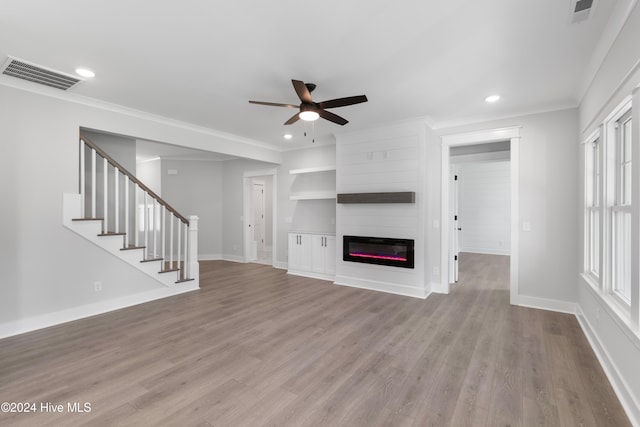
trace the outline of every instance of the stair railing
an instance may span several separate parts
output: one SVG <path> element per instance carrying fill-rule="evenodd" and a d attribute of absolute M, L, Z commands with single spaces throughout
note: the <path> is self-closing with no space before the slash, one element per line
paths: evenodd
<path fill-rule="evenodd" d="M 162 262 L 161 272 L 177 272 L 178 277 L 177 282 L 192 280 L 198 275 L 197 252 L 197 217 L 191 216 L 191 222 L 139 180 L 131 173 L 84 135 L 80 134 L 79 144 L 80 168 L 80 193 L 82 201 L 82 219 L 102 219 L 102 235 L 123 235 L 123 250 L 143 249 L 143 262 L 158 261 Z"/>

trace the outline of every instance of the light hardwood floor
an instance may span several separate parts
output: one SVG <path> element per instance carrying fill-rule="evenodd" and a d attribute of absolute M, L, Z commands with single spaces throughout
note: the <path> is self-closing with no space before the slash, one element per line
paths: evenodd
<path fill-rule="evenodd" d="M 296 277 L 263 265 L 217 261 L 201 263 L 201 290 L 30 333 L 0 341 L 0 401 L 37 402 L 38 414 L 0 414 L 0 425 L 58 425 L 303 426 L 625 426 L 630 424 L 574 316 L 509 305 L 508 257 L 464 254 L 461 259 L 461 280 L 448 296 L 435 294 L 424 300 L 332 285 L 328 282 Z M 90 413 L 68 413 L 67 402 L 91 403 Z M 42 413 L 40 403 L 64 404 L 64 413 Z"/>

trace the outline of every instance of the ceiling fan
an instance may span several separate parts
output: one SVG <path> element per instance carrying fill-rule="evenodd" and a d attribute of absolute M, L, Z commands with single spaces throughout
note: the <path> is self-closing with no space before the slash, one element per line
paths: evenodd
<path fill-rule="evenodd" d="M 354 96 L 329 100 L 317 103 L 312 100 L 311 93 L 317 86 L 312 83 L 305 83 L 299 80 L 292 79 L 292 83 L 301 103 L 298 105 L 256 101 L 250 100 L 249 103 L 263 105 L 300 109 L 297 113 L 283 124 L 288 125 L 295 123 L 300 119 L 307 121 L 314 121 L 320 117 L 340 125 L 344 125 L 349 122 L 345 119 L 325 109 L 351 105 L 369 101 L 365 95 Z"/>

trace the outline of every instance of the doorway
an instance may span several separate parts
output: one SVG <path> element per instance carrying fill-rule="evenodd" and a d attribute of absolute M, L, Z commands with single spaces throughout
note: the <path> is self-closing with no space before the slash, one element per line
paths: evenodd
<path fill-rule="evenodd" d="M 451 284 L 456 277 L 455 273 L 456 263 L 451 261 L 457 250 L 454 239 L 464 225 L 459 223 L 454 213 L 451 199 L 457 187 L 453 186 L 451 182 L 455 168 L 451 163 L 451 148 L 503 142 L 509 146 L 509 175 L 510 179 L 509 202 L 509 229 L 510 265 L 510 299 L 512 304 L 516 301 L 518 293 L 518 230 L 519 218 L 518 203 L 519 151 L 520 127 L 507 128 L 442 136 L 441 179 L 441 248 L 440 255 L 441 275 L 439 288 L 433 290 L 442 293 L 449 293 Z"/>
<path fill-rule="evenodd" d="M 276 222 L 276 188 L 277 178 L 275 169 L 267 170 L 244 172 L 244 207 L 243 211 L 244 239 L 244 261 L 270 265 L 274 265 L 276 250 Z"/>
<path fill-rule="evenodd" d="M 266 241 L 267 237 L 266 228 L 266 217 L 267 215 L 265 205 L 265 189 L 268 191 L 265 180 L 257 178 L 252 178 L 252 191 L 251 210 L 252 214 L 251 221 L 253 225 L 251 228 L 251 262 L 265 263 L 269 256 L 271 251 L 270 241 Z"/>
<path fill-rule="evenodd" d="M 459 259 L 471 253 L 480 254 L 510 256 L 510 141 L 501 142 L 451 147 L 450 151 L 450 215 L 453 222 L 450 237 L 450 283 L 457 283 L 459 279 Z"/>

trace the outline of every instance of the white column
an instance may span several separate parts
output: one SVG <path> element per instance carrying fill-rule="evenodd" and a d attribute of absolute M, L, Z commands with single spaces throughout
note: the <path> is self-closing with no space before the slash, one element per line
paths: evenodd
<path fill-rule="evenodd" d="M 188 268 L 189 278 L 194 279 L 199 287 L 199 274 L 198 251 L 198 225 L 199 217 L 194 215 L 189 217 L 190 226 L 189 224 L 188 250 L 189 266 Z"/>

